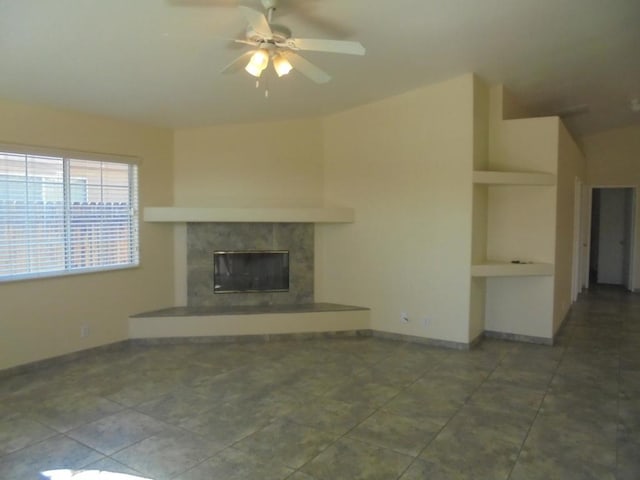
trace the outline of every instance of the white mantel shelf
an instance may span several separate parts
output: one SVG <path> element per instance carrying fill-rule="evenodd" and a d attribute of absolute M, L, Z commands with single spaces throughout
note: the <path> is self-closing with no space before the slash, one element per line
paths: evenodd
<path fill-rule="evenodd" d="M 255 222 L 278 223 L 353 223 L 355 217 L 353 208 L 342 208 L 336 207 L 320 208 L 216 208 L 188 207 L 144 207 L 143 218 L 145 222 L 183 223 L 190 222 Z"/>

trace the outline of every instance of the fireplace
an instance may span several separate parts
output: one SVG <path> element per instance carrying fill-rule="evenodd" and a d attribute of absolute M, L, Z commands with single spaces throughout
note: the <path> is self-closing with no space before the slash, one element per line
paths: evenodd
<path fill-rule="evenodd" d="M 250 306 L 288 304 L 306 304 L 314 302 L 314 225 L 307 223 L 286 223 L 202 222 L 204 223 L 187 223 L 187 306 Z M 251 283 L 245 278 L 241 281 L 241 277 L 252 275 L 253 267 L 233 279 L 228 278 L 226 283 L 221 282 L 224 269 L 220 264 L 217 272 L 215 267 L 214 252 L 229 252 L 237 259 L 232 266 L 235 273 L 235 266 L 246 268 L 239 259 L 243 256 L 258 259 L 258 263 L 265 262 L 267 257 L 273 257 L 275 263 L 280 265 L 277 269 L 282 270 L 283 265 L 287 265 L 288 275 L 269 279 L 280 283 L 274 287 L 260 281 Z M 221 256 L 219 262 L 224 263 Z"/>
<path fill-rule="evenodd" d="M 250 292 L 285 292 L 289 290 L 289 252 L 285 250 L 242 250 L 238 251 L 213 251 L 214 277 L 214 293 L 218 294 Z"/>

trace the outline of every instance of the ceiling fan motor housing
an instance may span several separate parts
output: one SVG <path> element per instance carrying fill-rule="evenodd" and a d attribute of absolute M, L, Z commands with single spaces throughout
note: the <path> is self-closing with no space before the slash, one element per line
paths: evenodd
<path fill-rule="evenodd" d="M 269 24 L 272 32 L 272 38 L 266 38 L 258 33 L 250 25 L 246 31 L 246 37 L 248 41 L 260 43 L 283 43 L 291 37 L 292 33 L 290 29 L 282 25 L 274 24 Z"/>

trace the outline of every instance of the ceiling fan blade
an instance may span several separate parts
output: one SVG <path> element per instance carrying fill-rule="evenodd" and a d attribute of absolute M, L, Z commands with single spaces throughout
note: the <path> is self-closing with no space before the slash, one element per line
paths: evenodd
<path fill-rule="evenodd" d="M 244 65 L 248 62 L 249 58 L 255 51 L 254 49 L 250 51 L 246 52 L 241 55 L 235 59 L 229 64 L 222 69 L 220 73 L 226 74 L 227 73 L 233 73 L 239 70 Z"/>
<path fill-rule="evenodd" d="M 170 5 L 182 7 L 231 7 L 236 8 L 238 3 L 234 0 L 166 0 Z"/>
<path fill-rule="evenodd" d="M 259 42 L 249 41 L 251 40 L 236 39 L 232 39 L 233 42 L 239 44 L 249 45 L 255 47 L 259 47 L 261 44 Z"/>
<path fill-rule="evenodd" d="M 351 37 L 356 33 L 338 20 L 323 16 L 320 11 L 322 0 L 289 1 L 279 0 L 279 6 L 278 11 L 279 15 L 286 14 L 288 10 L 298 19 L 308 25 L 320 30 L 330 38 L 335 38 L 342 39 Z"/>
<path fill-rule="evenodd" d="M 240 9 L 253 30 L 259 35 L 268 39 L 272 38 L 273 34 L 267 19 L 264 14 L 258 11 L 248 7 L 244 6 L 237 7 Z"/>
<path fill-rule="evenodd" d="M 326 83 L 332 79 L 328 74 L 313 64 L 302 57 L 292 52 L 287 52 L 285 56 L 292 66 L 296 70 L 313 81 L 319 84 Z"/>
<path fill-rule="evenodd" d="M 363 45 L 359 42 L 334 40 L 320 39 L 307 39 L 293 38 L 288 40 L 282 45 L 294 50 L 302 50 L 336 53 L 358 55 L 364 55 L 366 51 Z"/>
<path fill-rule="evenodd" d="M 212 37 L 216 40 L 221 41 L 228 42 L 228 48 L 239 49 L 244 48 L 243 45 L 248 45 L 253 47 L 257 47 L 260 45 L 258 42 L 254 42 L 247 40 L 235 38 L 221 37 Z"/>

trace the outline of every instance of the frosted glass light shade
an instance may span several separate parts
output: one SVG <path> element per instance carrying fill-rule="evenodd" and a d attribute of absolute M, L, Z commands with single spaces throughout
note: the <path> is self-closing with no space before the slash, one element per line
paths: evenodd
<path fill-rule="evenodd" d="M 260 77 L 263 70 L 267 67 L 269 58 L 268 52 L 264 49 L 260 49 L 255 52 L 252 56 L 250 60 L 245 69 L 248 73 L 256 77 Z"/>
<path fill-rule="evenodd" d="M 276 72 L 279 77 L 286 75 L 292 70 L 292 66 L 285 57 L 280 55 L 276 55 L 273 59 L 273 65 Z"/>

